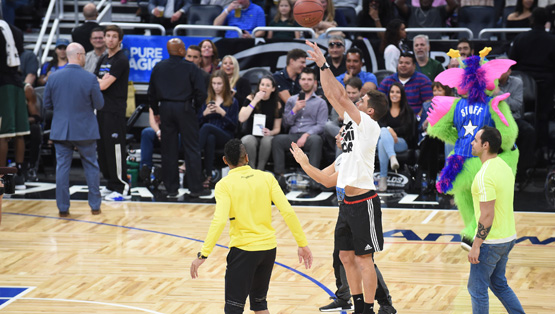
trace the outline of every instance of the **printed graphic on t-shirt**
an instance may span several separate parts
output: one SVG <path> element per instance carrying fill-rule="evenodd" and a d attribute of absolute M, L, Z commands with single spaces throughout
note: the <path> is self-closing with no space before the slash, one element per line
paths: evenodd
<path fill-rule="evenodd" d="M 102 64 L 99 69 L 98 77 L 102 79 L 105 74 L 109 73 L 111 68 L 111 64 Z"/>
<path fill-rule="evenodd" d="M 353 144 L 355 140 L 355 133 L 353 127 L 353 121 L 349 121 L 345 126 L 343 131 L 341 135 L 341 148 L 343 153 L 348 153 L 352 152 L 353 146 Z"/>

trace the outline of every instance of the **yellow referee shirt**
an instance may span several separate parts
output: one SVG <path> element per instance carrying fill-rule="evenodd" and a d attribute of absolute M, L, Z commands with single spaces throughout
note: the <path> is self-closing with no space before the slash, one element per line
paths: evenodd
<path fill-rule="evenodd" d="M 247 251 L 261 251 L 273 249 L 277 246 L 275 231 L 271 224 L 272 210 L 272 202 L 276 205 L 293 235 L 299 247 L 307 246 L 307 240 L 296 215 L 281 189 L 277 181 L 271 173 L 255 170 L 248 165 L 232 169 L 229 174 L 217 183 L 215 189 L 216 207 L 213 219 L 211 223 L 207 237 L 201 249 L 201 254 L 206 257 L 211 253 L 228 220 L 230 221 L 230 247 L 235 247 Z"/>

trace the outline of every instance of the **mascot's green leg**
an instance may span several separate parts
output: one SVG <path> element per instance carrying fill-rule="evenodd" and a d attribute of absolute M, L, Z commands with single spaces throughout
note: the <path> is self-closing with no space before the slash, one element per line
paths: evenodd
<path fill-rule="evenodd" d="M 465 227 L 462 231 L 461 235 L 468 238 L 472 240 L 476 229 L 476 223 L 474 210 L 473 205 L 472 195 L 470 191 L 465 189 L 454 194 L 454 199 L 457 206 Z"/>

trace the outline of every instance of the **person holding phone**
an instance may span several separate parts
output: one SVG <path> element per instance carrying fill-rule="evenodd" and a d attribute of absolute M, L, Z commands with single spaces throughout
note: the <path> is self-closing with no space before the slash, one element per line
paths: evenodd
<path fill-rule="evenodd" d="M 239 113 L 239 120 L 242 124 L 241 131 L 242 135 L 241 142 L 245 145 L 249 158 L 249 165 L 253 168 L 264 170 L 270 155 L 274 136 L 280 133 L 283 113 L 276 87 L 276 83 L 274 79 L 270 74 L 261 78 L 259 82 L 256 90 L 253 94 L 249 95 Z M 255 136 L 255 131 L 253 128 L 255 116 L 260 117 L 265 119 L 265 125 L 259 124 L 254 125 L 258 128 L 264 136 Z"/>
<path fill-rule="evenodd" d="M 212 175 L 215 152 L 215 148 L 223 148 L 226 142 L 233 138 L 238 124 L 238 117 L 239 107 L 236 99 L 232 95 L 228 77 L 223 70 L 218 70 L 211 75 L 206 102 L 200 111 L 200 119 L 201 127 L 199 133 L 199 140 L 201 149 L 204 149 L 204 169 L 206 178 L 203 184 L 204 188 L 209 188 L 212 181 Z"/>

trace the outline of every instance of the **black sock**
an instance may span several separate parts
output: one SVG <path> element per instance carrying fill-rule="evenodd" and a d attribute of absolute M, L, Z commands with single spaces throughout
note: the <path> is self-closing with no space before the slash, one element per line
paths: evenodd
<path fill-rule="evenodd" d="M 364 309 L 363 314 L 374 314 L 374 303 L 364 303 Z"/>
<path fill-rule="evenodd" d="M 363 294 L 352 295 L 353 299 L 354 307 L 354 313 L 359 314 L 363 313 L 364 307 L 364 303 Z"/>

